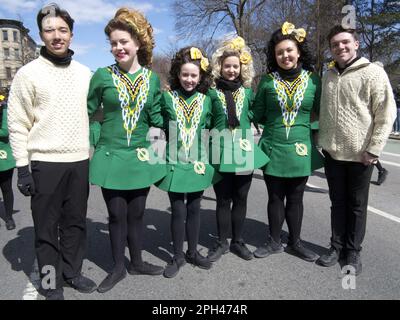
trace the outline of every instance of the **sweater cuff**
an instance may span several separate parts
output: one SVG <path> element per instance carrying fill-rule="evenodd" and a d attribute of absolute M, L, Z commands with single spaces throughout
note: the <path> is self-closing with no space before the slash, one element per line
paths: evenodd
<path fill-rule="evenodd" d="M 371 146 L 367 147 L 366 151 L 371 154 L 377 157 L 380 157 L 380 155 L 382 151 L 382 149 L 376 146 Z"/>
<path fill-rule="evenodd" d="M 27 159 L 19 159 L 17 160 L 16 161 L 16 167 L 23 167 L 29 165 L 29 160 Z"/>

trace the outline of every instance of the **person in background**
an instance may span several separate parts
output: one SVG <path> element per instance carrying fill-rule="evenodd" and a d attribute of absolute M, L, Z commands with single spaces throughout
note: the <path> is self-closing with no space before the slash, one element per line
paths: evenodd
<path fill-rule="evenodd" d="M 14 195 L 12 187 L 12 181 L 14 169 L 16 164 L 10 147 L 9 140 L 9 134 L 7 124 L 7 102 L 6 93 L 0 92 L 0 187 L 3 195 L 3 199 L 5 210 L 5 224 L 7 230 L 12 230 L 16 228 L 15 222 L 12 216 L 13 212 L 14 200 Z"/>

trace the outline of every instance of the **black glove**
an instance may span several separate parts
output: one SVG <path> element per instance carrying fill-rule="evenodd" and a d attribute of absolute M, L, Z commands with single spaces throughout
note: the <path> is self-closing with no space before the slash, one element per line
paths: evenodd
<path fill-rule="evenodd" d="M 33 196 L 35 193 L 35 187 L 34 183 L 33 178 L 29 170 L 29 166 L 27 165 L 25 166 L 16 168 L 18 169 L 18 177 L 17 184 L 18 188 L 23 195 L 28 196 Z"/>

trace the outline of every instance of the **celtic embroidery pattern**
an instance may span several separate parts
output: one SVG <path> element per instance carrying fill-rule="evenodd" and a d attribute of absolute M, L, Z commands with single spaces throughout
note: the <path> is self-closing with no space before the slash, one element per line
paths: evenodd
<path fill-rule="evenodd" d="M 107 68 L 112 76 L 113 82 L 118 92 L 118 96 L 122 113 L 123 125 L 127 135 L 127 142 L 129 147 L 132 134 L 135 129 L 140 116 L 140 114 L 147 100 L 150 84 L 149 86 L 151 71 L 143 67 L 142 70 L 133 81 L 122 71 L 115 64 Z"/>
<path fill-rule="evenodd" d="M 201 117 L 203 110 L 203 104 L 206 96 L 198 92 L 197 95 L 192 102 L 188 105 L 184 99 L 179 95 L 177 91 L 171 91 L 168 93 L 172 96 L 173 108 L 176 114 L 178 127 L 180 132 L 180 136 L 187 160 L 189 156 L 190 149 L 193 143 L 198 127 L 200 123 Z"/>
<path fill-rule="evenodd" d="M 282 121 L 285 126 L 286 130 L 286 136 L 288 140 L 291 127 L 293 126 L 299 110 L 303 101 L 305 92 L 308 86 L 308 82 L 311 72 L 303 70 L 302 71 L 299 76 L 291 83 L 282 79 L 277 71 L 271 74 L 272 79 L 273 77 L 274 88 L 278 96 L 279 103 L 282 113 Z M 289 99 L 293 101 L 290 107 L 288 101 Z"/>

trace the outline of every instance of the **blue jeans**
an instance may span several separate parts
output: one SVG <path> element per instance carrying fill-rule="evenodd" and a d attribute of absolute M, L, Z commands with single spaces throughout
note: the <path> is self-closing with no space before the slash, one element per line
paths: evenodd
<path fill-rule="evenodd" d="M 393 131 L 396 132 L 400 132 L 400 108 L 397 108 L 397 117 L 394 123 L 393 127 Z"/>

